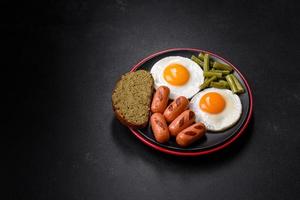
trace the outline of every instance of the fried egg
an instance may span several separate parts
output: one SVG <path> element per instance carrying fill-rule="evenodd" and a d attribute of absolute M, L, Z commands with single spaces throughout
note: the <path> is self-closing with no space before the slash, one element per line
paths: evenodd
<path fill-rule="evenodd" d="M 155 63 L 151 69 L 150 73 L 152 74 L 154 81 L 154 85 L 156 89 L 160 86 L 164 85 L 170 89 L 170 93 L 169 98 L 174 99 L 179 96 L 185 96 L 186 98 L 190 98 L 198 92 L 200 91 L 199 86 L 203 83 L 204 79 L 203 75 L 203 71 L 198 65 L 198 64 L 191 60 L 191 59 L 179 56 L 169 56 L 171 57 L 166 57 L 162 59 Z"/>
<path fill-rule="evenodd" d="M 242 105 L 239 97 L 231 91 L 227 89 L 208 88 L 200 92 L 193 97 L 190 102 L 189 106 L 191 110 L 195 112 L 196 118 L 196 122 L 200 122 L 204 123 L 208 130 L 213 131 L 221 131 L 227 129 L 235 124 L 239 119 L 241 115 L 242 111 Z"/>

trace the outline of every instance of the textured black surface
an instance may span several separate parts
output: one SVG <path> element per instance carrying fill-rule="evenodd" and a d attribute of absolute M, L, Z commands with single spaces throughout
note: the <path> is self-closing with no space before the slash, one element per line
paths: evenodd
<path fill-rule="evenodd" d="M 5 51 L 2 61 L 7 61 L 1 67 L 6 69 L 1 75 L 10 79 L 6 84 L 10 87 L 7 94 L 10 102 L 8 118 L 9 131 L 1 134 L 9 137 L 2 140 L 10 145 L 3 151 L 9 170 L 1 170 L 7 177 L 8 199 L 188 199 L 299 199 L 300 175 L 300 133 L 300 112 L 299 27 L 299 5 L 294 1 L 146 1 L 143 2 L 121 0 L 113 1 L 70 1 L 46 1 L 9 5 L 4 2 L 0 3 L 5 15 L 2 19 L 1 32 L 4 33 L 2 47 Z M 187 159 L 164 155 L 145 146 L 132 135 L 129 130 L 118 123 L 111 110 L 111 92 L 117 79 L 141 59 L 154 52 L 171 47 L 195 47 L 218 53 L 239 67 L 249 81 L 254 93 L 254 115 L 246 134 L 230 147 L 218 153 L 209 156 Z"/>

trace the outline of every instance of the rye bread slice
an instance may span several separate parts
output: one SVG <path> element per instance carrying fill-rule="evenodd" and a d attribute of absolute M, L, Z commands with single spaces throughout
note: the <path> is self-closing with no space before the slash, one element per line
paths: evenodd
<path fill-rule="evenodd" d="M 126 126 L 134 128 L 141 128 L 145 127 L 148 123 L 150 114 L 150 105 L 153 93 L 154 83 L 153 79 L 150 73 L 144 70 L 138 70 L 134 72 L 129 72 L 123 75 L 122 75 L 121 79 L 117 82 L 112 95 L 112 106 L 116 116 L 119 121 Z"/>

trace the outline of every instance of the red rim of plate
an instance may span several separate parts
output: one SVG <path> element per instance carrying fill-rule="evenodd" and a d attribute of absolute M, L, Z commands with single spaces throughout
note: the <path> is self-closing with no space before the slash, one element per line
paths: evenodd
<path fill-rule="evenodd" d="M 237 68 L 231 63 L 225 59 L 214 53 L 207 51 L 199 49 L 193 48 L 171 48 L 173 49 L 168 49 L 152 54 L 139 62 L 130 70 L 131 72 L 136 70 L 137 69 L 144 63 L 150 59 L 161 54 L 174 51 L 185 51 L 183 50 L 198 52 L 196 53 L 203 52 L 208 53 L 231 65 L 240 76 L 243 80 L 247 88 L 249 95 L 249 112 L 245 122 L 239 131 L 239 132 L 229 139 L 220 145 L 213 147 L 210 149 L 194 152 L 181 152 L 164 148 L 153 143 L 145 138 L 138 132 L 134 129 L 129 127 L 129 128 L 134 135 L 145 144 L 159 151 L 169 154 L 179 156 L 196 156 L 208 154 L 218 151 L 228 146 L 240 137 L 248 125 L 250 121 L 252 115 L 253 107 L 253 98 L 251 90 L 249 85 L 245 78 Z"/>

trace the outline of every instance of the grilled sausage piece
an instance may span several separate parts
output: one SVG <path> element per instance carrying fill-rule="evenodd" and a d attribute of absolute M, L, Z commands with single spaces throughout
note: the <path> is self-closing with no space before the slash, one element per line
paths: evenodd
<path fill-rule="evenodd" d="M 204 124 L 200 122 L 199 122 L 187 128 L 182 131 L 177 135 L 176 140 L 177 144 L 182 147 L 186 147 L 190 145 L 201 138 L 202 137 L 203 137 L 206 132 L 206 128 Z"/>
<path fill-rule="evenodd" d="M 187 98 L 183 96 L 179 96 L 181 97 L 178 97 L 168 106 L 164 112 L 164 116 L 167 122 L 169 123 L 171 122 L 185 110 L 187 109 L 189 102 Z"/>
<path fill-rule="evenodd" d="M 160 86 L 156 91 L 153 98 L 151 106 L 151 109 L 152 113 L 163 113 L 165 109 L 167 106 L 169 98 L 170 89 L 168 87 L 164 86 Z"/>
<path fill-rule="evenodd" d="M 151 115 L 150 121 L 151 125 L 156 141 L 160 143 L 164 143 L 168 141 L 170 136 L 169 137 L 169 132 L 168 127 L 165 120 L 164 116 L 160 113 L 155 113 Z"/>
<path fill-rule="evenodd" d="M 195 116 L 194 112 L 190 110 L 187 110 L 182 113 L 169 125 L 169 129 L 170 135 L 176 137 L 180 131 L 181 132 L 184 129 L 188 127 L 192 124 L 193 124 L 195 120 Z"/>

